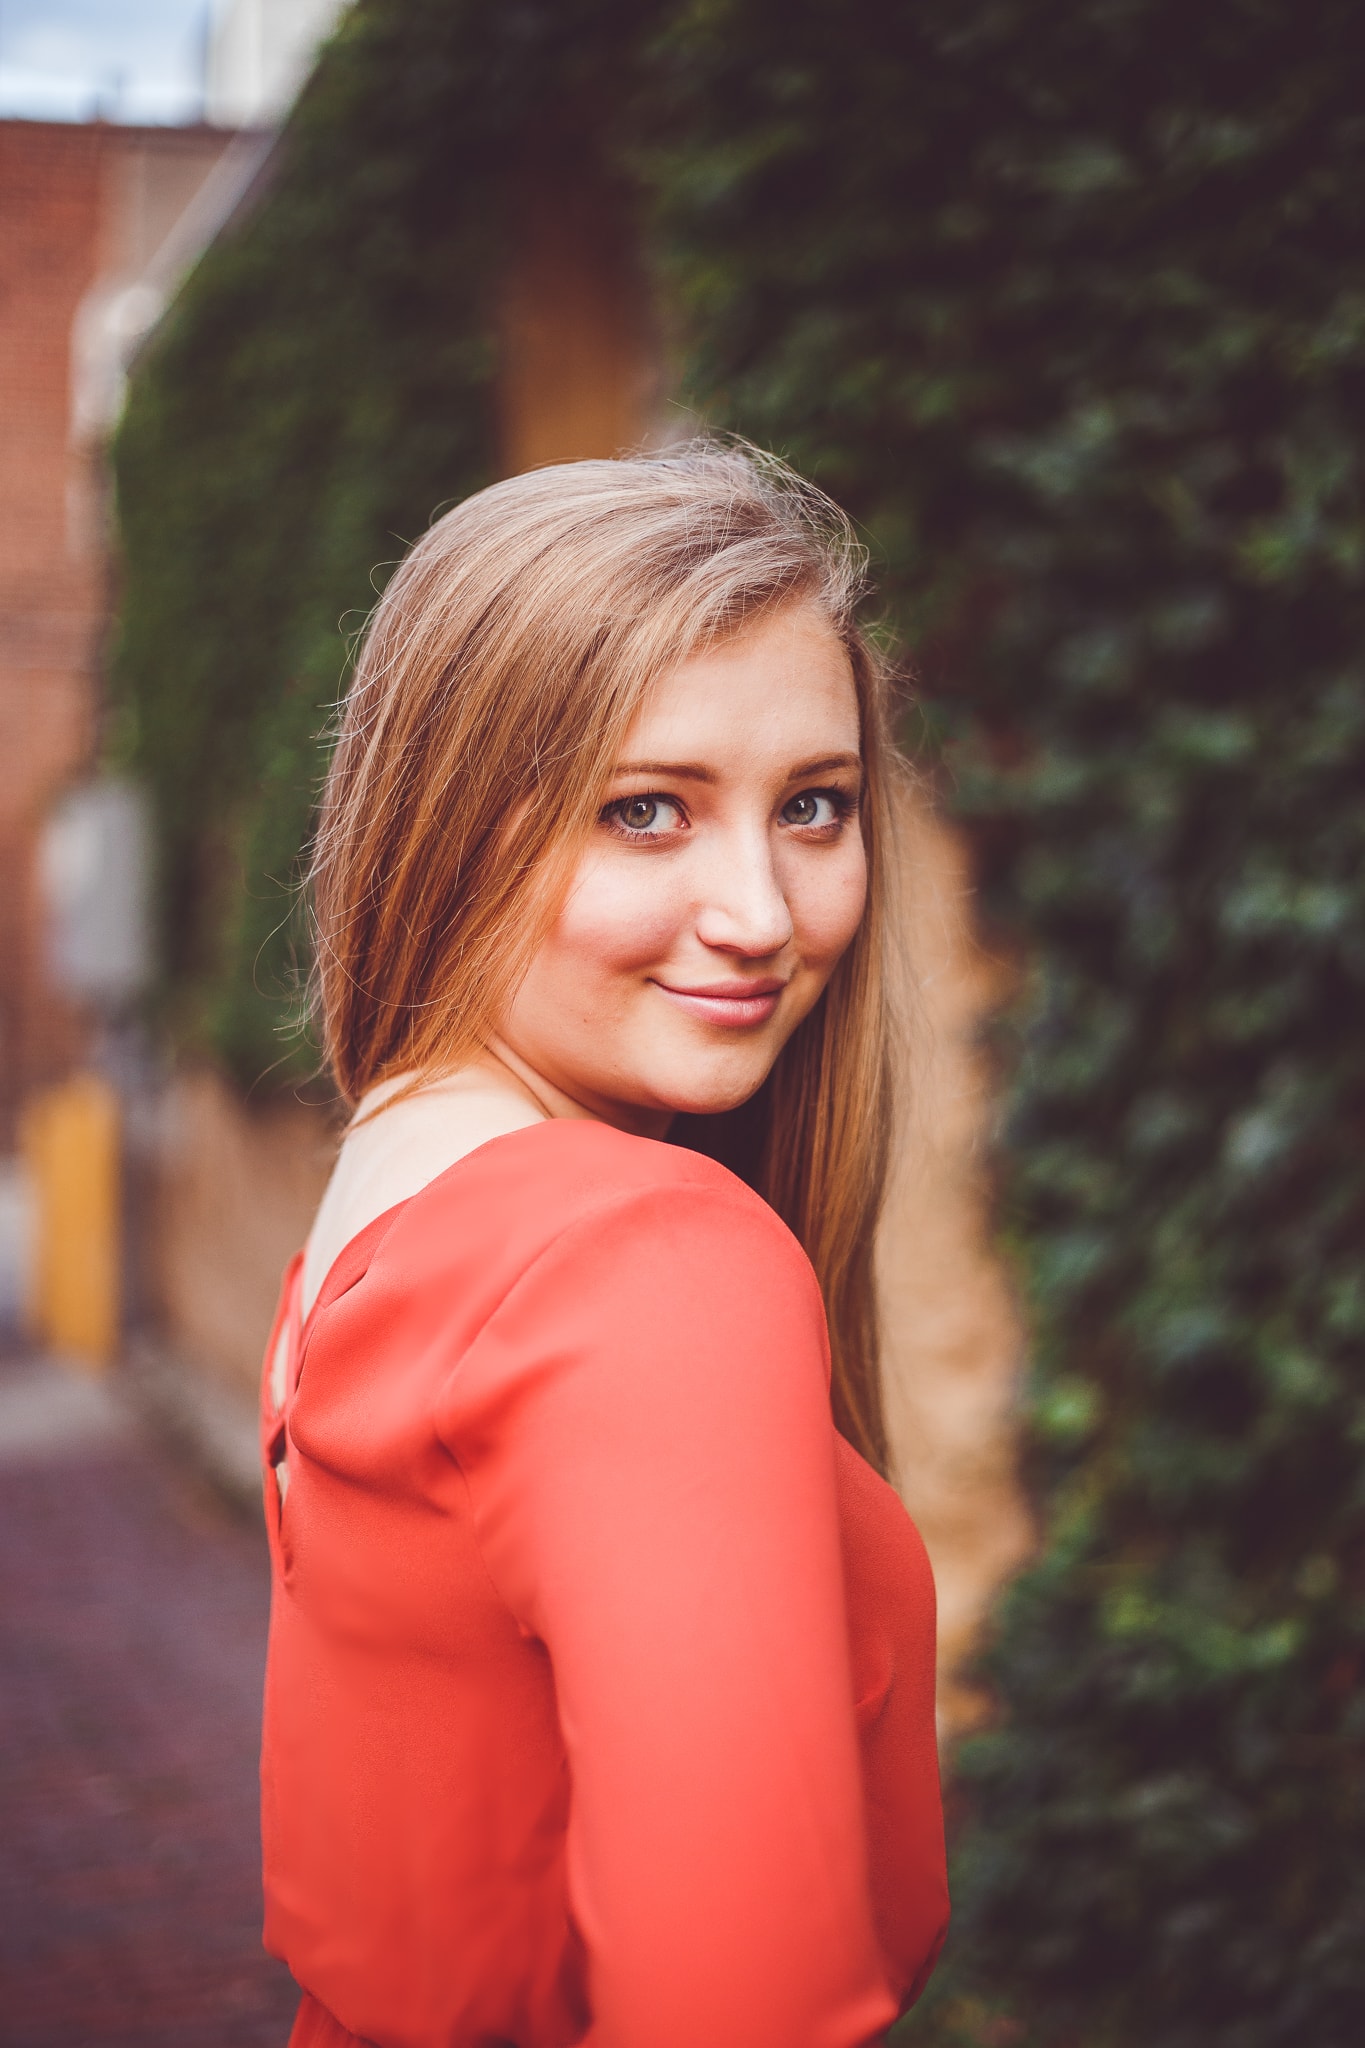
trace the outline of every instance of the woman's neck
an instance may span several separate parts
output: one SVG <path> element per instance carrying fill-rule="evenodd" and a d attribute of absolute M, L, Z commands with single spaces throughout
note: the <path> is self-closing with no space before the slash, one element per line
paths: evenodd
<path fill-rule="evenodd" d="M 500 1081 L 515 1088 L 548 1119 L 582 1119 L 603 1120 L 596 1110 L 579 1101 L 538 1072 L 495 1033 L 490 1037 L 485 1054 L 478 1064 L 479 1070 L 487 1073 L 495 1083 Z"/>
<path fill-rule="evenodd" d="M 537 1070 L 498 1035 L 489 1038 L 483 1067 L 496 1067 L 521 1087 L 546 1117 L 588 1119 L 604 1122 L 634 1135 L 664 1139 L 675 1114 L 671 1110 L 572 1095 Z"/>

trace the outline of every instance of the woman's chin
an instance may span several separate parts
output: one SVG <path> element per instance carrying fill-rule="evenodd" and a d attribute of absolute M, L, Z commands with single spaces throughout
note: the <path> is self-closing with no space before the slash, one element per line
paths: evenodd
<path fill-rule="evenodd" d="M 689 1078 L 675 1076 L 667 1092 L 667 1106 L 674 1115 L 714 1116 L 737 1109 L 750 1100 L 762 1086 L 771 1070 L 771 1061 L 758 1065 L 746 1065 L 743 1071 Z"/>

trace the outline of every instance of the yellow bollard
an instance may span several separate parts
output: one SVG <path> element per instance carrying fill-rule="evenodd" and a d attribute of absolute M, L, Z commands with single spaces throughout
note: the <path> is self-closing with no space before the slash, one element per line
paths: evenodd
<path fill-rule="evenodd" d="M 21 1142 L 35 1196 L 36 1242 L 29 1308 L 31 1334 L 46 1347 L 98 1371 L 108 1366 L 116 1351 L 119 1331 L 121 1223 L 118 1095 L 96 1074 L 84 1073 L 31 1097 L 22 1117 Z"/>

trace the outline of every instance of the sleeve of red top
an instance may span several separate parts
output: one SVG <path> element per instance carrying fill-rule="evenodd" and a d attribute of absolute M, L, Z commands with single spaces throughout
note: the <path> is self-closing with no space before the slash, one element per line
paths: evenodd
<path fill-rule="evenodd" d="M 593 2048 L 849 2048 L 878 2039 L 897 2014 L 877 1952 L 870 1901 L 839 1545 L 823 1312 L 814 1276 L 790 1233 L 746 1191 L 686 1182 L 627 1195 L 566 1231 L 530 1267 L 450 1377 L 441 1429 L 468 1478 L 482 1551 L 495 1584 L 523 1627 L 547 1646 L 572 1779 L 567 1868 L 572 1909 L 588 1955 Z"/>

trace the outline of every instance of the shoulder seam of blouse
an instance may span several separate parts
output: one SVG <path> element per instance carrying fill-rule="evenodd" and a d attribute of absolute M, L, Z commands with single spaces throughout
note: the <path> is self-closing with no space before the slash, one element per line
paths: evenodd
<path fill-rule="evenodd" d="M 727 1205 L 751 1214 L 755 1203 L 778 1227 L 778 1242 L 796 1253 L 803 1278 L 814 1291 L 823 1333 L 824 1299 L 803 1247 L 775 1211 L 745 1183 L 736 1181 L 742 1199 L 738 1200 L 728 1187 L 700 1180 L 672 1181 L 610 1191 L 610 1198 L 565 1224 L 538 1249 L 462 1349 L 461 1356 L 447 1371 L 432 1407 L 437 1409 L 463 1361 L 493 1326 L 503 1309 L 547 1257 L 576 1232 L 600 1224 L 606 1216 L 619 1213 L 646 1200 L 681 1193 L 713 1194 Z M 501 1587 L 485 1554 L 473 1486 L 453 1432 L 449 1436 L 433 1413 L 436 1437 L 459 1473 L 471 1509 L 470 1534 L 486 1577 L 500 1604 L 520 1630 L 529 1627 Z"/>
<path fill-rule="evenodd" d="M 769 1219 L 776 1227 L 776 1240 L 788 1254 L 794 1252 L 805 1283 L 813 1289 L 823 1317 L 823 1296 L 805 1250 L 774 1209 L 743 1182 L 737 1182 L 740 1200 L 727 1187 L 711 1185 L 703 1181 L 670 1181 L 626 1188 L 612 1187 L 604 1198 L 556 1229 L 525 1263 L 464 1346 L 462 1359 L 479 1343 L 513 1297 L 535 1273 L 538 1267 L 570 1237 L 581 1231 L 596 1228 L 615 1216 L 659 1199 L 677 1196 L 713 1198 L 752 1216 L 756 1204 L 761 1222 Z M 457 1360 L 442 1383 L 443 1389 L 460 1369 Z"/>

